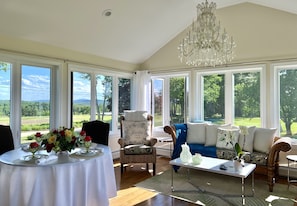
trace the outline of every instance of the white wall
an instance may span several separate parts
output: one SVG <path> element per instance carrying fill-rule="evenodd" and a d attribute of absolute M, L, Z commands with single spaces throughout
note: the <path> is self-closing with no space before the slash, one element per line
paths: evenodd
<path fill-rule="evenodd" d="M 259 61 L 264 62 L 270 62 L 267 60 L 274 60 L 292 58 L 297 58 L 297 15 L 249 3 L 244 3 L 233 6 L 217 10 L 217 17 L 220 21 L 222 25 L 230 35 L 232 35 L 237 45 L 235 52 L 236 56 L 232 63 L 242 63 Z M 180 69 L 187 67 L 179 61 L 178 57 L 177 48 L 180 41 L 184 38 L 185 32 L 184 31 L 158 51 L 150 58 L 141 65 L 143 69 L 147 69 L 153 71 Z"/>

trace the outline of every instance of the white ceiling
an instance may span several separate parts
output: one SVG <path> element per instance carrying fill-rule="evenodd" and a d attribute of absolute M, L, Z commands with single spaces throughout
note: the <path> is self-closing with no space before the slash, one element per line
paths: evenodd
<path fill-rule="evenodd" d="M 103 57 L 137 64 L 142 63 L 188 26 L 196 16 L 196 4 L 205 0 L 0 0 L 0 34 L 13 37 L 34 41 Z M 217 0 L 217 9 L 241 3 L 248 2 L 257 4 L 297 14 L 297 0 Z M 106 9 L 111 9 L 112 14 L 108 17 L 102 15 Z"/>

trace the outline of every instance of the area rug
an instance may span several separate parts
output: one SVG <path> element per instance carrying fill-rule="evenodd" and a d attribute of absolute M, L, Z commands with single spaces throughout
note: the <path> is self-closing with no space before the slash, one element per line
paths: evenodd
<path fill-rule="evenodd" d="M 199 205 L 218 206 L 242 205 L 241 188 L 241 179 L 239 178 L 232 177 L 194 170 L 189 170 L 184 168 L 180 168 L 177 173 L 168 170 L 135 185 L 135 186 L 158 192 L 163 194 L 172 196 L 176 198 L 184 199 Z M 255 179 L 254 190 L 255 188 L 255 193 L 252 197 L 252 184 L 251 177 L 248 177 L 245 181 L 245 205 L 250 206 L 293 206 L 295 202 L 295 198 L 297 197 L 297 186 L 292 185 L 288 188 L 286 184 L 274 184 L 274 192 L 269 192 L 266 180 Z M 172 177 L 171 174 L 173 174 L 173 181 L 174 191 L 171 190 L 171 181 Z"/>

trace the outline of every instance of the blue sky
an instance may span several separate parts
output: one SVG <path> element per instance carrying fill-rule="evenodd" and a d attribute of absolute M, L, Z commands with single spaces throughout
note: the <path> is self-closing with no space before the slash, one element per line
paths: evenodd
<path fill-rule="evenodd" d="M 44 68 L 22 65 L 22 100 L 27 101 L 45 100 L 49 100 L 50 94 L 50 68 Z M 74 100 L 83 99 L 90 99 L 90 81 L 85 79 L 81 77 L 81 73 L 77 72 L 74 72 Z M 0 70 L 0 100 L 10 100 L 10 70 L 6 71 Z M 101 94 L 103 90 L 101 84 L 98 84 L 97 89 Z M 101 95 L 99 95 L 100 100 Z"/>

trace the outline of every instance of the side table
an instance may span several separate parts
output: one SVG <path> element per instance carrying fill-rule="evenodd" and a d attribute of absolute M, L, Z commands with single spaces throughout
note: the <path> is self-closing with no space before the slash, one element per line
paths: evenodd
<path fill-rule="evenodd" d="M 290 176 L 290 171 L 291 167 L 290 163 L 292 162 L 294 166 L 295 167 L 296 167 L 297 161 L 297 155 L 287 155 L 286 158 L 288 161 L 288 170 L 287 177 L 288 189 L 290 185 L 290 183 L 297 183 L 297 179 L 291 179 Z"/>
<path fill-rule="evenodd" d="M 170 145 L 170 157 L 172 154 L 172 144 L 173 142 L 172 137 L 156 137 L 157 141 L 160 142 L 165 143 L 169 143 Z"/>

